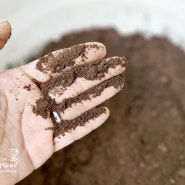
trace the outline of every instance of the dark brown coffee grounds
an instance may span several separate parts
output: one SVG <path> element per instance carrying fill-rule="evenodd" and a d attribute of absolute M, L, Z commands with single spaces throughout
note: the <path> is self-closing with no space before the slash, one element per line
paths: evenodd
<path fill-rule="evenodd" d="M 26 86 L 22 87 L 28 91 L 31 91 L 31 85 L 29 84 L 30 85 L 24 85 Z"/>
<path fill-rule="evenodd" d="M 55 107 L 56 105 L 55 100 L 52 99 L 47 96 L 43 97 L 45 98 L 41 98 L 39 99 L 35 102 L 36 104 L 37 105 L 32 107 L 33 113 L 37 114 L 35 115 L 39 115 L 42 116 L 45 120 L 50 114 L 50 113 L 54 106 Z"/>
<path fill-rule="evenodd" d="M 78 103 L 85 100 L 90 99 L 91 96 L 94 97 L 100 96 L 104 89 L 105 89 L 111 86 L 118 88 L 122 86 L 123 84 L 123 77 L 122 75 L 118 75 L 99 84 L 91 88 L 77 96 L 76 97 L 64 100 L 62 103 L 58 104 L 56 104 L 55 100 L 50 98 L 47 93 L 44 93 L 44 98 L 41 98 L 36 101 L 36 106 L 33 106 L 32 110 L 36 115 L 40 115 L 41 116 L 45 119 L 49 116 L 52 115 L 52 112 L 57 112 L 58 114 L 58 115 L 66 109 L 70 107 L 71 107 L 72 104 Z M 61 118 L 60 118 L 61 120 L 63 119 Z M 74 127 L 75 129 L 75 124 Z M 56 135 L 55 133 L 54 135 Z M 54 122 L 55 124 L 55 121 Z"/>
<path fill-rule="evenodd" d="M 100 61 L 92 63 L 87 63 L 75 66 L 70 69 L 63 71 L 61 75 L 55 78 L 57 79 L 50 78 L 48 82 L 39 85 L 39 87 L 43 93 L 44 97 L 36 101 L 36 106 L 33 107 L 33 112 L 37 115 L 39 115 L 46 119 L 50 115 L 55 111 L 59 114 L 74 103 L 76 103 L 90 99 L 90 96 L 96 97 L 102 93 L 104 89 L 113 86 L 116 88 L 120 87 L 123 83 L 122 77 L 123 76 L 119 75 L 104 82 L 90 89 L 78 96 L 74 98 L 65 100 L 65 101 L 58 105 L 56 105 L 55 100 L 50 98 L 48 94 L 50 90 L 51 90 L 61 85 L 63 89 L 71 85 L 78 78 L 84 78 L 88 80 L 95 80 L 103 78 L 110 68 L 114 68 L 119 65 L 123 67 L 123 66 L 127 67 L 127 60 L 123 57 L 112 57 L 114 58 L 104 59 Z M 51 53 L 41 58 L 37 64 L 37 69 L 43 72 L 47 72 L 50 71 L 55 73 L 60 71 L 58 70 L 64 69 L 67 65 L 69 66 L 74 64 L 73 59 L 80 55 L 84 49 L 84 45 L 77 45 L 79 46 L 74 46 L 70 48 L 65 49 L 60 55 L 57 60 L 52 53 Z M 54 126 L 54 137 L 58 136 L 59 134 L 63 134 L 72 128 L 75 129 L 77 125 L 75 124 L 76 119 L 69 121 L 65 121 L 61 119 L 61 123 L 58 123 L 57 124 L 53 116 Z M 81 124 L 86 118 L 81 116 L 77 119 Z M 93 113 L 92 111 L 92 115 L 87 116 L 87 113 L 83 114 L 89 118 L 93 118 L 93 115 L 98 115 Z M 97 45 L 91 45 L 87 47 L 97 47 Z M 57 67 L 61 65 L 62 66 L 60 69 Z M 85 55 L 83 54 L 82 59 Z M 64 62 L 64 64 L 60 64 Z"/>
<path fill-rule="evenodd" d="M 111 86 L 112 86 L 117 89 L 123 85 L 123 77 L 122 75 L 118 75 L 101 83 L 100 84 L 93 87 L 84 92 L 77 96 L 76 97 L 64 100 L 61 104 L 56 105 L 56 107 L 54 107 L 53 111 L 57 112 L 58 114 L 68 108 L 72 106 L 72 104 L 74 104 L 78 103 L 82 101 L 88 100 L 91 98 L 89 97 L 94 98 L 101 95 L 102 92 L 107 88 Z"/>
<path fill-rule="evenodd" d="M 48 82 L 42 84 L 38 84 L 38 86 L 41 90 L 43 94 L 44 97 L 36 101 L 36 106 L 33 106 L 33 112 L 37 115 L 39 115 L 46 119 L 53 111 L 59 112 L 64 111 L 64 106 L 66 102 L 62 103 L 62 105 L 58 105 L 58 109 L 55 100 L 50 98 L 48 94 L 50 90 L 54 89 L 55 87 L 62 86 L 62 88 L 66 88 L 66 87 L 71 85 L 76 79 L 81 77 L 86 79 L 89 80 L 94 80 L 103 78 L 108 71 L 109 68 L 114 68 L 119 65 L 122 66 L 127 66 L 127 60 L 123 57 L 112 57 L 114 58 L 104 59 L 100 61 L 92 63 L 87 63 L 83 64 L 73 67 L 70 69 L 62 72 L 62 74 L 55 79 L 51 78 Z M 114 86 L 116 88 L 120 87 L 122 83 L 121 76 L 120 76 L 113 78 L 101 84 L 96 87 L 90 89 L 80 96 L 76 98 L 74 98 L 75 102 L 68 100 L 67 99 L 68 106 L 67 104 L 68 108 L 72 103 L 76 103 L 81 101 L 83 100 L 87 100 L 90 96 L 90 95 L 94 94 L 94 96 L 98 96 L 104 89 L 110 86 Z M 92 46 L 90 47 L 96 47 L 94 46 L 90 45 Z"/>
<path fill-rule="evenodd" d="M 49 73 L 47 72 L 53 73 L 62 72 L 60 71 L 64 69 L 68 66 L 71 66 L 75 64 L 74 59 L 81 55 L 82 55 L 82 59 L 84 56 L 85 45 L 83 44 L 80 45 L 72 46 L 73 47 L 63 49 L 63 52 L 57 52 L 55 55 L 55 56 L 51 53 L 50 53 L 45 56 L 40 58 L 39 61 L 36 66 L 36 69 L 45 73 Z"/>
<path fill-rule="evenodd" d="M 87 49 L 94 48 L 97 50 L 99 49 L 99 46 L 96 44 L 90 44 L 86 45 L 86 47 Z M 86 59 L 88 59 L 85 52 L 83 52 L 81 53 L 82 61 L 83 62 L 85 62 Z M 88 52 L 88 51 L 87 50 L 87 52 Z"/>
<path fill-rule="evenodd" d="M 129 60 L 129 67 L 124 74 L 126 75 L 124 91 L 122 91 L 105 103 L 109 108 L 111 113 L 109 118 L 104 125 L 87 136 L 54 154 L 42 167 L 34 171 L 31 175 L 16 185 L 44 185 L 48 184 L 57 185 L 57 184 L 66 185 L 87 184 L 92 185 L 96 184 L 100 185 L 104 184 L 109 185 L 185 185 L 185 179 L 184 173 L 185 165 L 185 100 L 184 96 L 185 88 L 185 52 L 167 39 L 163 37 L 154 37 L 147 39 L 140 34 L 122 35 L 113 29 L 104 28 L 106 29 L 93 29 L 77 32 L 67 34 L 57 41 L 48 43 L 41 53 L 32 59 L 38 58 L 54 50 L 71 46 L 80 43 L 92 41 L 96 41 L 104 43 L 107 49 L 107 57 L 124 55 Z M 82 153 L 88 153 L 90 157 L 85 164 L 80 161 L 87 159 Z"/>
<path fill-rule="evenodd" d="M 65 131 L 66 132 L 73 130 L 78 126 L 84 126 L 86 122 L 92 119 L 94 119 L 101 115 L 101 114 L 105 113 L 106 109 L 101 107 L 97 107 L 99 108 L 94 108 L 88 111 L 87 111 L 78 117 L 71 120 L 62 120 L 60 124 L 56 122 L 54 117 L 53 116 L 54 126 L 53 128 L 48 128 L 46 129 L 50 129 L 54 130 L 54 137 L 56 137 L 60 135 L 65 135 Z"/>
<path fill-rule="evenodd" d="M 56 87 L 61 86 L 64 88 L 69 86 L 78 78 L 84 78 L 88 80 L 95 80 L 103 78 L 110 68 L 114 68 L 119 65 L 127 67 L 127 60 L 123 57 L 113 57 L 113 58 L 101 60 L 102 61 L 91 63 L 87 63 L 80 65 L 74 67 L 69 70 L 65 71 L 59 76 L 55 79 L 51 79 L 47 82 L 40 85 L 40 87 L 42 91 L 44 94 L 48 94 L 48 92 Z"/>

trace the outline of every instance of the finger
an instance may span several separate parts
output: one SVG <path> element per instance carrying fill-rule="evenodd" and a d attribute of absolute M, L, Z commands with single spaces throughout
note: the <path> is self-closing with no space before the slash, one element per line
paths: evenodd
<path fill-rule="evenodd" d="M 107 108 L 103 108 L 105 109 L 105 112 L 101 114 L 97 117 L 93 119 L 91 119 L 85 122 L 83 126 L 78 126 L 74 129 L 73 129 L 68 132 L 67 132 L 63 135 L 58 135 L 58 136 L 54 138 L 54 144 L 55 142 L 54 148 L 55 146 L 54 151 L 57 151 L 61 149 L 70 144 L 76 140 L 77 140 L 83 137 L 89 133 L 93 130 L 97 128 L 102 124 L 105 122 L 109 115 L 109 110 Z"/>
<path fill-rule="evenodd" d="M 69 99 L 65 102 L 57 107 L 56 106 L 56 111 L 63 120 L 69 120 L 79 116 L 80 115 L 105 101 L 113 96 L 121 90 L 123 86 L 123 81 L 121 75 L 114 77 L 113 78 L 102 83 L 79 95 L 79 96 L 72 99 Z"/>
<path fill-rule="evenodd" d="M 61 103 L 65 99 L 72 98 L 76 96 L 90 88 L 102 82 L 120 74 L 125 70 L 125 63 L 124 59 L 121 63 L 116 64 L 117 57 L 110 58 L 112 59 L 112 63 L 113 65 L 111 67 L 110 63 L 108 64 L 109 59 L 103 60 L 107 62 L 107 67 L 106 65 L 102 65 L 102 63 L 101 63 L 95 67 L 100 67 L 102 71 L 104 67 L 105 68 L 108 70 L 103 72 L 105 72 L 104 77 L 101 78 L 96 80 L 90 80 L 82 78 L 78 78 L 78 75 L 80 74 L 75 74 L 76 78 L 77 77 L 75 81 L 69 86 L 65 88 L 64 87 L 63 88 L 64 84 L 62 85 L 60 84 L 62 80 L 60 80 L 56 79 L 56 80 L 51 82 L 52 85 L 51 84 L 52 89 L 48 91 L 49 96 L 53 99 L 55 99 L 56 103 Z M 61 78 L 68 79 L 68 83 L 70 81 L 68 76 L 64 76 Z M 85 70 L 84 71 L 82 67 L 82 71 L 84 74 L 84 76 L 86 72 L 87 73 L 89 72 Z M 43 87 L 47 86 L 46 88 L 51 85 L 47 84 L 42 86 Z M 90 66 L 93 68 L 94 68 L 94 66 Z M 96 73 L 94 70 L 93 73 Z M 55 86 L 54 88 L 53 86 L 54 84 Z M 78 72 L 79 73 L 79 70 L 77 70 Z M 57 82 L 58 80 L 59 82 L 59 83 Z"/>
<path fill-rule="evenodd" d="M 9 22 L 5 20 L 0 20 L 0 51 L 2 49 L 10 37 L 11 33 L 11 27 Z"/>
<path fill-rule="evenodd" d="M 105 56 L 106 52 L 106 49 L 104 45 L 100 43 L 96 42 L 91 42 L 89 43 L 81 44 L 67 48 L 55 51 L 46 55 L 43 57 L 21 67 L 28 75 L 40 82 L 45 82 L 49 79 L 50 79 L 52 75 L 56 75 L 64 70 L 69 68 L 70 67 L 84 63 L 86 63 L 96 61 L 101 59 Z"/>

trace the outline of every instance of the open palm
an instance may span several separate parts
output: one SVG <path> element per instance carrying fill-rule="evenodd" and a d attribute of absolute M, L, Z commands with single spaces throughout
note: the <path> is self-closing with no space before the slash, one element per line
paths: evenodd
<path fill-rule="evenodd" d="M 10 154 L 10 150 L 15 148 L 18 152 L 18 164 L 14 167 L 15 171 L 13 172 L 0 173 L 0 182 L 5 185 L 13 184 L 19 181 L 28 175 L 35 169 L 42 165 L 54 152 L 61 149 L 76 140 L 79 139 L 99 126 L 108 118 L 109 112 L 107 108 L 105 108 L 103 113 L 93 118 L 85 119 L 85 123 L 82 126 L 77 123 L 75 128 L 71 128 L 65 133 L 59 132 L 54 135 L 53 130 L 54 124 L 49 112 L 47 116 L 39 115 L 39 113 L 34 111 L 37 107 L 37 102 L 45 96 L 40 86 L 48 83 L 52 81 L 56 83 L 56 79 L 64 73 L 77 66 L 84 65 L 89 63 L 96 64 L 98 60 L 102 59 L 106 53 L 105 47 L 99 43 L 85 43 L 78 46 L 83 46 L 83 51 L 77 56 L 73 54 L 72 63 L 65 66 L 61 63 L 62 67 L 54 71 L 52 67 L 54 62 L 66 58 L 66 53 L 73 52 L 74 47 L 56 51 L 45 56 L 26 65 L 0 73 L 0 157 L 6 159 Z M 113 85 L 105 86 L 101 93 L 94 95 L 94 94 L 80 102 L 74 103 L 59 113 L 61 118 L 64 120 L 74 120 L 86 112 L 92 109 L 118 92 L 123 86 L 123 85 L 120 75 L 125 69 L 125 62 L 123 58 L 115 57 L 110 59 L 115 62 L 120 61 L 115 65 L 111 65 L 107 68 L 104 64 L 106 70 L 98 72 L 99 77 L 93 80 L 86 79 L 82 77 L 76 78 L 69 86 L 65 87 L 61 84 L 55 86 L 48 91 L 48 96 L 59 105 L 63 103 L 66 99 L 70 99 L 79 96 L 90 89 L 97 90 L 100 88 L 100 84 L 116 78 L 120 83 L 118 87 Z M 40 69 L 38 66 L 38 62 L 42 62 Z M 92 65 L 91 68 L 97 68 L 98 65 Z M 104 63 L 111 61 L 107 59 Z M 61 77 L 65 78 L 65 74 Z M 88 72 L 85 70 L 84 74 Z"/>

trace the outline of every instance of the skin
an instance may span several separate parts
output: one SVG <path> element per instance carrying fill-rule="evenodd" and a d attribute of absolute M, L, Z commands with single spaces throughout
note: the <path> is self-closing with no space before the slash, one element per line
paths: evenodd
<path fill-rule="evenodd" d="M 8 40 L 11 34 L 11 27 L 8 21 L 4 20 L 0 20 L 0 51 L 2 49 Z"/>
<path fill-rule="evenodd" d="M 16 183 L 29 175 L 32 171 L 36 169 L 46 162 L 47 159 L 52 156 L 53 153 L 63 148 L 76 140 L 81 138 L 101 125 L 109 116 L 109 111 L 106 107 L 106 112 L 95 119 L 89 121 L 82 127 L 79 126 L 75 129 L 65 134 L 53 139 L 53 131 L 44 129 L 54 126 L 50 117 L 45 119 L 40 116 L 36 116 L 33 112 L 31 107 L 35 105 L 36 100 L 42 97 L 42 93 L 36 84 L 34 83 L 33 78 L 41 82 L 47 81 L 53 74 L 45 74 L 37 70 L 36 66 L 38 59 L 28 64 L 17 68 L 16 68 L 0 73 L 0 158 L 10 156 L 10 150 L 8 149 L 14 148 L 18 149 L 18 155 L 19 163 L 14 172 L 0 172 L 0 182 L 4 185 L 11 185 Z M 77 79 L 69 88 L 65 89 L 62 95 L 52 95 L 59 104 L 65 98 L 71 98 L 83 92 L 89 88 L 97 85 L 105 80 L 122 73 L 125 69 L 124 67 L 118 66 L 114 69 L 109 69 L 105 77 L 100 80 L 89 81 L 82 79 Z M 123 88 L 115 89 L 113 86 L 108 89 L 104 90 L 100 96 L 73 106 L 64 111 L 65 112 L 60 114 L 67 119 L 71 119 L 80 115 L 84 112 L 98 105 L 108 99 Z M 85 53 L 86 56 L 85 63 L 94 62 L 101 59 L 105 56 L 106 52 L 105 46 L 100 43 L 94 43 L 99 47 L 95 48 L 89 48 Z M 0 38 L 3 38 L 0 47 L 2 48 L 5 44 L 10 36 L 11 31 L 9 22 L 0 22 Z M 78 65 L 82 63 L 82 57 L 75 58 L 75 65 Z M 31 85 L 31 90 L 29 91 L 23 87 L 27 85 Z M 53 54 L 62 53 L 62 50 L 53 52 Z M 90 43 L 86 43 L 88 46 Z"/>

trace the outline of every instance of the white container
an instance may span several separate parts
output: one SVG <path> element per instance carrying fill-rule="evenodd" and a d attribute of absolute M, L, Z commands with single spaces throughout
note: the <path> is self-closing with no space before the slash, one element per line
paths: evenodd
<path fill-rule="evenodd" d="M 70 0 L 66 1 L 52 0 L 34 0 L 30 1 L 18 0 L 7 0 L 0 3 L 0 19 L 8 19 L 12 26 L 12 34 L 11 38 L 5 47 L 0 53 L 0 71 L 4 70 L 7 63 L 16 63 L 20 64 L 24 62 L 25 59 L 37 53 L 41 50 L 45 43 L 51 40 L 56 40 L 64 34 L 70 31 L 80 30 L 92 27 L 99 27 L 112 26 L 116 28 L 123 34 L 131 34 L 137 32 L 141 32 L 147 37 L 154 35 L 162 35 L 167 37 L 175 43 L 185 49 L 185 18 L 184 14 L 185 10 L 185 1 L 181 0 L 172 1 L 166 0 L 157 0 L 153 1 L 147 0 Z"/>

